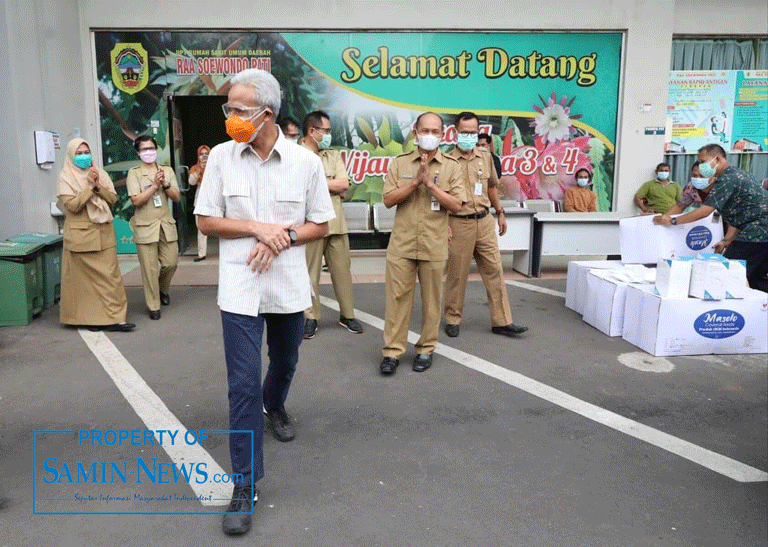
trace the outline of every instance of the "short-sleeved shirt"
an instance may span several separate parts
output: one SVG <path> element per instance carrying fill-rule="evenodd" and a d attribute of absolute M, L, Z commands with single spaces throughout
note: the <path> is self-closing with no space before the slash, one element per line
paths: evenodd
<path fill-rule="evenodd" d="M 331 149 L 319 150 L 319 156 L 322 163 L 326 179 L 349 179 L 349 175 L 338 150 Z M 343 210 L 341 196 L 331 194 L 331 199 L 336 217 L 328 222 L 328 235 L 346 234 L 348 229 Z M 301 144 L 306 148 L 312 152 L 311 148 Z"/>
<path fill-rule="evenodd" d="M 446 155 L 457 160 L 461 166 L 463 183 L 467 201 L 456 215 L 467 215 L 481 212 L 489 209 L 491 204 L 488 194 L 488 188 L 498 186 L 498 179 L 491 155 L 487 150 L 475 147 L 467 158 L 456 147 Z"/>
<path fill-rule="evenodd" d="M 648 207 L 657 213 L 664 214 L 677 203 L 681 196 L 682 190 L 678 183 L 671 181 L 665 185 L 657 180 L 652 180 L 644 183 L 637 192 L 635 196 L 647 199 L 648 203 Z"/>
<path fill-rule="evenodd" d="M 198 215 L 297 226 L 310 222 L 325 223 L 335 217 L 321 161 L 316 154 L 289 141 L 279 132 L 278 138 L 267 159 L 262 160 L 249 144 L 230 141 L 215 146 L 210 153 L 200 197 L 194 212 Z M 257 242 L 253 236 L 233 239 L 220 238 L 218 306 L 224 311 L 251 316 L 267 313 L 295 313 L 311 306 L 311 290 L 303 245 L 283 250 L 276 258 L 267 272 L 252 272 L 245 261 Z"/>
<path fill-rule="evenodd" d="M 147 244 L 159 242 L 160 237 L 160 230 L 163 230 L 166 241 L 178 241 L 178 235 L 175 220 L 170 212 L 167 195 L 163 189 L 158 189 L 143 206 L 135 208 L 135 213 L 130 222 L 130 226 L 134 233 L 134 242 L 138 244 Z M 152 185 L 153 179 L 144 163 L 129 170 L 126 181 L 126 188 L 129 196 L 136 196 Z M 178 190 L 178 184 L 173 170 L 168 166 L 161 165 L 157 167 L 163 171 L 166 183 L 170 183 L 171 187 Z M 155 206 L 154 194 L 160 197 L 160 206 Z"/>
<path fill-rule="evenodd" d="M 697 206 L 702 204 L 707 195 L 707 194 L 695 188 L 692 183 L 688 183 L 683 190 L 680 198 L 677 203 L 683 211 L 684 210 L 692 205 L 696 205 Z"/>
<path fill-rule="evenodd" d="M 566 212 L 597 212 L 597 203 L 596 194 L 590 188 L 575 186 L 569 186 L 566 190 L 564 204 Z"/>
<path fill-rule="evenodd" d="M 768 242 L 768 194 L 751 174 L 729 165 L 718 178 L 703 203 L 718 210 L 726 222 L 740 230 L 733 240 L 749 242 Z"/>
<path fill-rule="evenodd" d="M 392 255 L 415 260 L 432 261 L 443 261 L 448 259 L 448 211 L 442 208 L 425 185 L 421 184 L 407 198 L 397 205 L 394 223 L 387 252 Z M 434 179 L 439 188 L 463 202 L 467 201 L 459 163 L 454 159 L 444 155 L 439 149 L 428 165 L 429 176 Z M 417 150 L 393 158 L 384 181 L 383 191 L 385 195 L 393 189 L 412 184 L 419 170 L 421 158 Z M 433 201 L 438 204 L 433 206 Z"/>

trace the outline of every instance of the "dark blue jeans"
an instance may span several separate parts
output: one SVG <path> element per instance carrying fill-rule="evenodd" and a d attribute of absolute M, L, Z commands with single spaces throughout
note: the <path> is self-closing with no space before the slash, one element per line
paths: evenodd
<path fill-rule="evenodd" d="M 262 403 L 267 410 L 283 408 L 298 361 L 298 349 L 303 338 L 304 312 L 288 314 L 265 314 L 255 317 L 222 311 L 223 341 L 228 375 L 230 430 L 253 431 L 253 455 L 251 451 L 251 435 L 246 433 L 230 433 L 230 453 L 233 473 L 244 475 L 244 484 L 254 483 L 264 477 L 263 450 L 264 418 L 262 411 Z M 269 365 L 262 390 L 261 342 L 266 325 Z M 253 462 L 253 475 L 251 475 L 251 462 Z"/>
<path fill-rule="evenodd" d="M 741 259 L 746 261 L 746 270 L 748 283 L 750 288 L 766 292 L 768 292 L 768 262 L 768 242 L 748 242 L 736 240 L 732 242 L 724 252 L 725 257 L 731 259 Z"/>

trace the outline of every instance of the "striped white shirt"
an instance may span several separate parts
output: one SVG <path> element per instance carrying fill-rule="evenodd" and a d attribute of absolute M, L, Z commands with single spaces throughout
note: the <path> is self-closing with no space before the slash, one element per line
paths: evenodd
<path fill-rule="evenodd" d="M 203 183 L 198 190 L 200 194 L 194 212 L 198 215 L 299 226 L 307 222 L 323 223 L 336 218 L 320 159 L 315 153 L 288 141 L 280 131 L 278 138 L 266 161 L 261 159 L 248 144 L 229 141 L 215 146 L 210 152 Z M 252 316 L 264 313 L 293 313 L 311 307 L 311 287 L 306 263 L 304 246 L 291 247 L 278 255 L 267 272 L 260 274 L 252 271 L 245 261 L 257 242 L 255 238 L 220 239 L 218 304 L 222 311 Z"/>

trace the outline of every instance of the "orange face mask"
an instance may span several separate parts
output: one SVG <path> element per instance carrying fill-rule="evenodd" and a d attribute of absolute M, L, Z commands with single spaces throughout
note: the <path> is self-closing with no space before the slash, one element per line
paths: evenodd
<path fill-rule="evenodd" d="M 264 123 L 263 121 L 257 129 L 250 120 L 245 121 L 234 115 L 230 115 L 225 122 L 226 132 L 231 137 L 237 142 L 242 143 L 250 143 L 256 138 Z"/>

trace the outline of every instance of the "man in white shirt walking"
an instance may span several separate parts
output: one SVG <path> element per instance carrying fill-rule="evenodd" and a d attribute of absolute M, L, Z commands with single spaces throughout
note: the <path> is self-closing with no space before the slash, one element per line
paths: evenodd
<path fill-rule="evenodd" d="M 244 534 L 250 529 L 252 506 L 259 496 L 253 485 L 264 476 L 263 456 L 264 406 L 272 433 L 280 441 L 291 441 L 295 432 L 284 406 L 298 360 L 298 349 L 303 337 L 303 310 L 311 305 L 311 289 L 302 244 L 321 238 L 328 232 L 327 224 L 335 215 L 320 159 L 313 153 L 288 141 L 275 123 L 280 107 L 280 85 L 270 73 L 256 69 L 248 69 L 234 76 L 224 109 L 227 133 L 234 139 L 212 148 L 206 169 L 206 181 L 195 209 L 199 228 L 205 235 L 220 237 L 218 304 L 221 310 L 225 356 L 228 374 L 230 418 L 229 429 L 250 433 L 230 433 L 230 452 L 233 474 L 243 475 L 243 482 L 235 484 L 231 503 L 222 523 L 223 532 L 230 535 Z M 261 339 L 266 328 L 269 365 L 262 390 L 261 379 Z"/>

